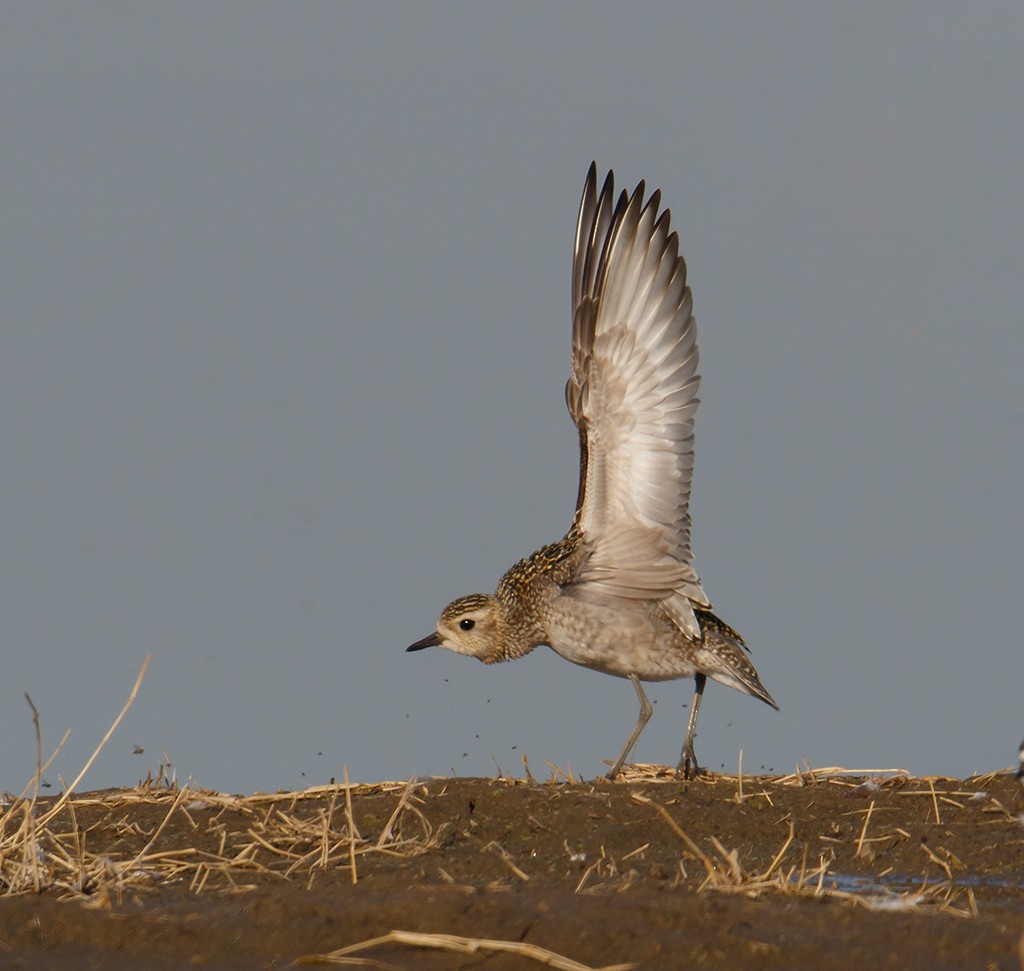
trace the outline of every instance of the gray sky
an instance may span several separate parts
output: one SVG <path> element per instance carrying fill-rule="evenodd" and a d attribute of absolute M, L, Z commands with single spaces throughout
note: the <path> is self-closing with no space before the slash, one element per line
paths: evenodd
<path fill-rule="evenodd" d="M 520 771 L 522 753 L 540 776 L 546 759 L 591 778 L 618 752 L 637 714 L 629 684 L 567 664 L 545 648 L 513 664 L 490 668 L 441 650 L 405 655 L 453 596 L 492 589 L 507 566 L 568 528 L 576 495 L 576 436 L 562 399 L 569 358 L 570 253 L 579 194 L 591 158 L 629 185 L 661 186 L 689 264 L 703 357 L 693 512 L 696 565 L 718 612 L 744 635 L 781 713 L 713 683 L 706 691 L 696 752 L 709 767 L 791 770 L 795 761 L 961 774 L 1010 764 L 1024 730 L 1021 663 L 1024 440 L 1024 178 L 1024 7 L 999 4 L 515 4 L 24 4 L 6 8 L 0 38 L 0 103 L 3 119 L 0 339 L 0 517 L 4 670 L 0 695 L 0 789 L 21 789 L 36 759 L 27 690 L 41 711 L 45 749 L 75 731 L 47 779 L 72 779 L 121 706 L 146 653 L 155 657 L 134 708 L 85 781 L 90 787 L 135 783 L 168 752 L 180 778 L 236 792 L 322 782 L 348 764 L 354 780 Z M 654 685 L 655 712 L 635 755 L 642 761 L 675 762 L 693 684 Z"/>

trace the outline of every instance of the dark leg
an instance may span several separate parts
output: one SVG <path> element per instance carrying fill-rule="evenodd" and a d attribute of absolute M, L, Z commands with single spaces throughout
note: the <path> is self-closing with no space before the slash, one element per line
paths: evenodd
<path fill-rule="evenodd" d="M 696 736 L 696 723 L 703 692 L 706 682 L 706 676 L 699 672 L 695 677 L 695 690 L 689 716 L 685 739 L 677 772 L 682 774 L 687 779 L 701 771 L 698 765 L 694 751 L 693 742 Z"/>
<path fill-rule="evenodd" d="M 607 777 L 611 780 L 615 778 L 633 747 L 647 722 L 651 716 L 653 710 L 639 681 L 636 676 L 630 674 L 630 680 L 635 688 L 640 705 L 640 710 L 637 722 L 622 751 L 612 768 Z"/>

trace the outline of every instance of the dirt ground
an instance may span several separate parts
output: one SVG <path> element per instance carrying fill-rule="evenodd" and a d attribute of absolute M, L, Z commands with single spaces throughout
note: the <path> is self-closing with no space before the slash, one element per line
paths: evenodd
<path fill-rule="evenodd" d="M 348 956 L 348 966 L 403 968 L 723 968 L 1024 969 L 1024 790 L 1009 773 L 959 779 L 848 775 L 840 770 L 816 770 L 779 778 L 711 776 L 683 783 L 654 767 L 636 767 L 615 783 L 564 779 L 444 779 L 371 785 L 328 785 L 301 792 L 241 797 L 156 785 L 75 795 L 59 806 L 55 798 L 8 801 L 0 824 L 0 968 L 280 968 L 397 931 L 428 936 L 393 938 Z"/>

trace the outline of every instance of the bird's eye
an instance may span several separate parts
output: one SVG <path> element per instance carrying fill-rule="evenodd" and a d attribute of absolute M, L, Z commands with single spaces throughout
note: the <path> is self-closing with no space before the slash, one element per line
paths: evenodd
<path fill-rule="evenodd" d="M 460 629 L 464 631 L 469 631 L 473 629 L 475 625 L 475 621 L 469 618 L 465 618 L 459 621 L 459 625 Z"/>

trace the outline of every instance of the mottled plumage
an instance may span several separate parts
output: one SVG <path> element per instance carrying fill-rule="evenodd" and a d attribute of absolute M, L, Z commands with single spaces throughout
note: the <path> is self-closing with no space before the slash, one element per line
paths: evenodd
<path fill-rule="evenodd" d="M 693 747 L 697 714 L 707 676 L 776 706 L 747 657 L 743 639 L 714 614 L 691 562 L 689 501 L 693 464 L 693 420 L 698 404 L 697 346 L 691 296 L 668 210 L 659 212 L 660 192 L 644 202 L 645 184 L 615 198 L 612 172 L 598 193 L 595 165 L 590 166 L 578 218 L 572 277 L 573 311 L 572 366 L 565 399 L 580 436 L 580 474 L 576 513 L 566 537 L 514 565 L 502 578 L 493 595 L 475 594 L 453 601 L 443 610 L 435 632 L 406 650 L 439 646 L 492 663 L 518 658 L 544 643 L 572 662 L 631 680 L 640 702 L 640 717 L 609 775 L 614 779 L 650 716 L 652 710 L 640 683 L 694 676 L 696 687 L 679 767 L 685 773 L 697 768 Z"/>

